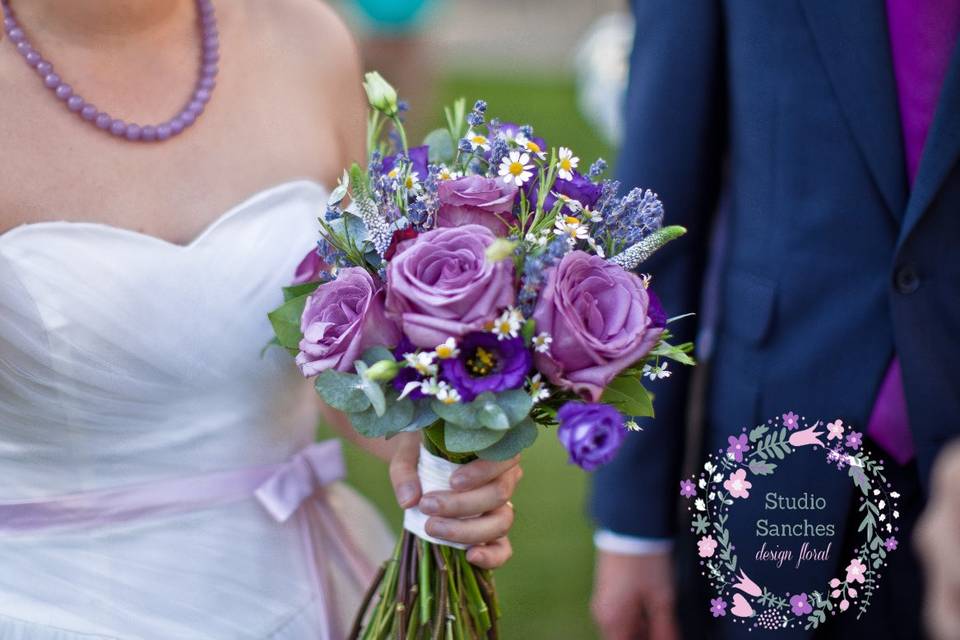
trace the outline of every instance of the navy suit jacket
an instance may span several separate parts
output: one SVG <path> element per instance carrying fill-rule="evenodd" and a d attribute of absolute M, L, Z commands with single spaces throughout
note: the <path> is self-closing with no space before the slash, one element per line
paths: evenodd
<path fill-rule="evenodd" d="M 638 27 L 626 106 L 627 128 L 618 172 L 626 187 L 641 185 L 657 190 L 665 204 L 667 223 L 687 226 L 690 234 L 661 251 L 643 268 L 654 275 L 653 286 L 670 315 L 699 310 L 713 216 L 723 193 L 725 249 L 719 268 L 718 320 L 707 382 L 703 430 L 707 449 L 726 448 L 726 437 L 788 411 L 811 418 L 836 419 L 864 431 L 882 379 L 895 352 L 900 357 L 920 483 L 925 484 L 939 449 L 960 431 L 960 171 L 960 46 L 955 49 L 914 185 L 908 186 L 884 3 L 879 0 L 633 0 Z M 678 374 L 655 385 L 657 417 L 595 477 L 592 511 L 600 526 L 626 535 L 658 537 L 674 535 L 689 374 Z M 830 492 L 829 517 L 842 521 L 849 508 L 849 482 L 837 487 L 821 462 L 811 462 L 779 480 L 789 489 Z M 696 321 L 671 324 L 671 331 L 693 340 Z M 805 578 L 815 583 L 836 568 L 811 568 Z M 884 590 L 896 581 L 885 577 Z"/>

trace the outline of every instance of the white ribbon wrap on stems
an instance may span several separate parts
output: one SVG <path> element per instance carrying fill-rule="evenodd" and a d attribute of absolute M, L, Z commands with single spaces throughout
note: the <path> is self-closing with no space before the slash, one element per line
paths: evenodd
<path fill-rule="evenodd" d="M 421 445 L 418 467 L 418 474 L 422 489 L 422 494 L 438 491 L 451 491 L 450 480 L 454 472 L 463 466 L 449 461 L 432 454 Z M 423 514 L 418 506 L 406 509 L 404 516 L 404 528 L 422 539 L 432 543 L 439 544 L 459 549 L 468 549 L 467 545 L 435 538 L 426 533 L 425 526 L 429 516 Z"/>

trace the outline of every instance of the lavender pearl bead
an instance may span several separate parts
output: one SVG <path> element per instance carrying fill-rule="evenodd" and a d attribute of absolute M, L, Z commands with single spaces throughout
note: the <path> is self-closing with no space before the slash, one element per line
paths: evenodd
<path fill-rule="evenodd" d="M 218 71 L 218 65 L 215 63 L 208 63 L 203 66 L 202 72 L 205 77 L 211 77 L 216 75 Z"/>
<path fill-rule="evenodd" d="M 62 83 L 55 88 L 55 93 L 58 98 L 62 100 L 66 100 L 72 96 L 73 92 L 72 87 L 66 83 Z"/>
<path fill-rule="evenodd" d="M 122 120 L 118 119 L 114 119 L 110 126 L 110 133 L 118 137 L 123 137 L 126 133 L 127 127 L 126 123 Z"/>
<path fill-rule="evenodd" d="M 59 76 L 54 73 L 50 73 L 45 76 L 44 81 L 45 86 L 52 89 L 57 87 L 61 84 L 61 80 Z"/>
<path fill-rule="evenodd" d="M 212 77 L 203 77 L 198 84 L 198 88 L 207 90 L 208 92 L 212 90 L 216 83 L 216 79 Z"/>
<path fill-rule="evenodd" d="M 19 43 L 24 40 L 25 36 L 24 32 L 18 27 L 13 28 L 8 30 L 8 36 L 13 43 Z"/>
<path fill-rule="evenodd" d="M 157 128 L 151 125 L 147 125 L 142 128 L 141 133 L 141 140 L 148 142 L 156 141 L 157 137 Z"/>
<path fill-rule="evenodd" d="M 45 77 L 53 71 L 52 65 L 48 62 L 42 60 L 36 65 L 36 69 L 39 74 Z"/>
<path fill-rule="evenodd" d="M 162 141 L 166 140 L 172 135 L 171 126 L 168 124 L 162 124 L 157 127 L 156 136 L 157 140 Z"/>
<path fill-rule="evenodd" d="M 182 132 L 185 127 L 185 124 L 180 115 L 171 120 L 169 124 L 171 132 L 171 135 L 176 135 Z"/>
<path fill-rule="evenodd" d="M 191 125 L 195 122 L 197 116 L 196 112 L 191 110 L 188 108 L 181 113 L 178 117 L 183 123 L 185 128 Z"/>
<path fill-rule="evenodd" d="M 5 17 L 4 20 L 4 29 L 7 30 L 17 27 L 16 21 L 9 17 Z"/>
<path fill-rule="evenodd" d="M 93 121 L 97 117 L 98 111 L 96 107 L 92 105 L 88 104 L 83 106 L 80 113 L 81 117 L 85 120 L 89 121 Z"/>
<path fill-rule="evenodd" d="M 33 50 L 32 46 L 26 41 L 22 41 L 17 43 L 16 47 L 18 51 L 22 55 L 26 56 L 29 52 Z"/>
<path fill-rule="evenodd" d="M 210 91 L 206 89 L 201 88 L 194 92 L 194 99 L 199 102 L 204 103 L 208 102 L 211 97 Z"/>
<path fill-rule="evenodd" d="M 136 124 L 131 123 L 126 126 L 125 136 L 128 140 L 132 141 L 136 141 L 140 139 L 142 134 L 142 130 L 140 126 Z"/>
<path fill-rule="evenodd" d="M 25 55 L 25 59 L 30 66 L 35 67 L 42 61 L 42 59 L 39 53 L 35 51 L 31 51 Z"/>
<path fill-rule="evenodd" d="M 68 98 L 67 103 L 68 109 L 72 112 L 77 112 L 81 110 L 84 106 L 85 102 L 79 95 L 73 95 Z"/>
<path fill-rule="evenodd" d="M 113 121 L 109 115 L 105 113 L 99 113 L 96 117 L 95 122 L 96 126 L 101 129 L 105 130 L 109 129 Z"/>

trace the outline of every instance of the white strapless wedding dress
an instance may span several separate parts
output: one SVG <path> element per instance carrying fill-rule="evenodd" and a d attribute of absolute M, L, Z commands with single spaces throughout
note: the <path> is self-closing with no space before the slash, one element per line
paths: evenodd
<path fill-rule="evenodd" d="M 98 224 L 53 222 L 21 226 L 0 236 L 0 640 L 261 640 L 341 639 L 378 564 L 389 555 L 392 537 L 370 505 L 343 484 L 338 442 L 313 444 L 316 420 L 312 386 L 300 376 L 288 354 L 276 348 L 260 353 L 272 334 L 265 314 L 278 304 L 298 262 L 314 243 L 327 192 L 315 182 L 295 181 L 263 191 L 221 216 L 189 245 L 180 246 L 144 234 Z"/>

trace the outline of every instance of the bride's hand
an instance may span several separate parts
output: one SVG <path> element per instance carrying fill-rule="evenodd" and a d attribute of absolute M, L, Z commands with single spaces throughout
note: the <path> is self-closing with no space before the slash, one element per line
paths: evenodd
<path fill-rule="evenodd" d="M 496 568 L 506 563 L 513 552 L 507 535 L 513 523 L 514 511 L 510 500 L 522 474 L 518 456 L 506 462 L 474 461 L 457 470 L 451 479 L 452 491 L 428 493 L 422 496 L 417 471 L 420 446 L 419 434 L 397 436 L 402 439 L 390 464 L 390 474 L 397 499 L 401 507 L 407 508 L 419 505 L 420 510 L 429 517 L 425 531 L 432 536 L 472 546 L 467 553 L 467 559 L 474 565 L 485 568 Z"/>

